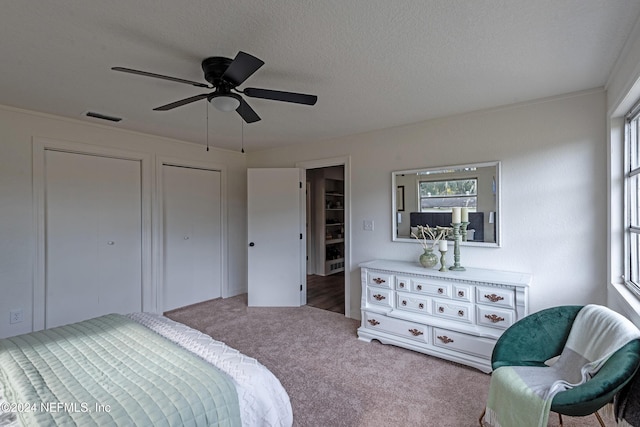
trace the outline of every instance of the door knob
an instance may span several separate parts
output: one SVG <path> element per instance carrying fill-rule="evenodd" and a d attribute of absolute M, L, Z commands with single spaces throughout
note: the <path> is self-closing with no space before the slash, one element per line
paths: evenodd
<path fill-rule="evenodd" d="M 255 246 L 254 242 L 250 242 L 249 245 L 251 247 Z"/>

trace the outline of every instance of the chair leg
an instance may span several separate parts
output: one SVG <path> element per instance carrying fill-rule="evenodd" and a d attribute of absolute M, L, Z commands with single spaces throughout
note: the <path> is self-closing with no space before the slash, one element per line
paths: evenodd
<path fill-rule="evenodd" d="M 603 420 L 597 411 L 593 413 L 596 417 L 601 427 L 606 427 L 606 426 Z M 559 420 L 559 426 L 562 427 L 563 427 L 563 423 L 562 416 L 559 412 L 558 414 Z"/>
<path fill-rule="evenodd" d="M 596 410 L 594 413 L 601 427 L 606 427 L 606 426 L 603 420 Z M 486 412 L 486 407 L 479 418 L 479 423 L 480 427 L 484 427 L 483 420 L 484 416 Z M 563 427 L 563 421 L 562 416 L 559 412 L 558 414 L 559 420 L 559 427 Z"/>
<path fill-rule="evenodd" d="M 482 413 L 480 417 L 479 418 L 479 423 L 480 427 L 484 427 L 483 419 L 486 412 L 486 408 L 485 408 Z"/>

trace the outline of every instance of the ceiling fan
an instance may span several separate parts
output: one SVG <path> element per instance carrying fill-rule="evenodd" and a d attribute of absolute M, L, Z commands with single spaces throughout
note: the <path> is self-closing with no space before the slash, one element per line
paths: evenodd
<path fill-rule="evenodd" d="M 205 98 L 220 111 L 236 111 L 246 123 L 252 123 L 261 120 L 258 115 L 243 98 L 240 94 L 250 97 L 309 105 L 315 105 L 318 96 L 313 95 L 256 88 L 246 88 L 242 90 L 236 88 L 243 83 L 265 63 L 263 61 L 245 52 L 239 51 L 233 60 L 223 57 L 210 57 L 202 60 L 202 68 L 204 72 L 204 77 L 208 84 L 122 67 L 112 67 L 112 70 L 172 81 L 215 90 L 211 92 L 193 96 L 155 108 L 154 111 L 167 111 Z"/>

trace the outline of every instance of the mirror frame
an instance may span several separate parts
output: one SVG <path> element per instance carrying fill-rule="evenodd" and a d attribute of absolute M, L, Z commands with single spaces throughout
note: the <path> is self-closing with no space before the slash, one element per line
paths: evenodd
<path fill-rule="evenodd" d="M 496 171 L 495 180 L 496 189 L 495 194 L 496 199 L 495 214 L 495 233 L 496 235 L 495 242 L 461 242 L 460 244 L 464 246 L 491 247 L 500 247 L 502 238 L 501 221 L 501 161 L 492 161 L 488 162 L 458 165 L 423 168 L 395 171 L 391 172 L 391 193 L 392 241 L 397 242 L 420 244 L 417 240 L 412 238 L 398 237 L 397 234 L 398 227 L 397 216 L 397 198 L 398 188 L 396 182 L 396 175 L 403 174 L 414 174 L 420 172 L 434 172 L 452 169 L 477 168 L 486 167 L 495 167 Z"/>

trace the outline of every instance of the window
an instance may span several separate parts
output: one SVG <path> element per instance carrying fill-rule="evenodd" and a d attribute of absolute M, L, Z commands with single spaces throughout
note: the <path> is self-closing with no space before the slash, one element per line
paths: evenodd
<path fill-rule="evenodd" d="M 639 132 L 640 134 L 640 102 L 627 115 L 627 119 L 625 140 L 625 183 L 626 201 L 625 224 L 626 234 L 625 257 L 626 261 L 625 266 L 627 283 L 630 288 L 640 295 L 640 279 L 639 274 L 640 254 L 640 151 Z"/>
<path fill-rule="evenodd" d="M 477 206 L 477 178 L 471 178 L 467 179 L 462 179 L 439 181 L 419 181 L 418 190 L 419 192 L 420 212 L 426 212 L 454 207 L 466 206 L 471 211 L 475 211 Z"/>

